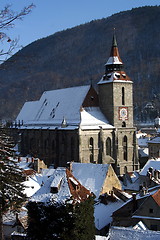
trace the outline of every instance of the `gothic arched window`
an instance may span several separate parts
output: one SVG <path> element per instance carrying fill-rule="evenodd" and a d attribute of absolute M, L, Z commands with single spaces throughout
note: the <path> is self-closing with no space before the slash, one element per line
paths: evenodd
<path fill-rule="evenodd" d="M 106 141 L 106 155 L 112 156 L 111 155 L 111 139 L 108 137 Z"/>
<path fill-rule="evenodd" d="M 94 139 L 92 137 L 89 139 L 89 143 L 90 157 L 90 162 L 93 163 L 94 161 Z"/>
<path fill-rule="evenodd" d="M 123 141 L 123 154 L 124 160 L 126 160 L 127 162 L 128 158 L 128 154 L 127 149 L 128 145 L 127 147 L 128 143 L 127 136 L 124 136 Z"/>

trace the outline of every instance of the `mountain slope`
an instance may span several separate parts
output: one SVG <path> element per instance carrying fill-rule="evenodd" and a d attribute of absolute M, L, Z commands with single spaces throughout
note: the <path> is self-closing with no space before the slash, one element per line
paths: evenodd
<path fill-rule="evenodd" d="M 160 51 L 159 43 L 160 41 L 160 34 L 159 30 L 160 20 L 160 7 L 145 7 L 133 9 L 130 11 L 121 12 L 110 17 L 84 24 L 71 29 L 56 33 L 52 35 L 34 42 L 24 48 L 12 57 L 5 63 L 1 65 L 0 72 L 0 119 L 15 118 L 19 111 L 25 101 L 36 100 L 40 97 L 43 91 L 60 88 L 91 83 L 91 79 L 94 84 L 99 81 L 104 72 L 104 65 L 109 56 L 112 41 L 113 29 L 115 26 L 120 55 L 124 63 L 126 72 L 134 82 L 134 97 L 135 105 L 140 113 L 142 107 L 156 96 L 158 99 L 160 90 L 159 77 Z"/>

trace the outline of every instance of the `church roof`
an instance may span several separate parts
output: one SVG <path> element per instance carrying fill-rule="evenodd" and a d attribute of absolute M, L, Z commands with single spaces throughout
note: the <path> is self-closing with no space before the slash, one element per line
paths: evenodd
<path fill-rule="evenodd" d="M 79 125 L 86 128 L 88 127 L 99 128 L 99 125 L 105 128 L 114 128 L 108 122 L 102 113 L 98 105 L 97 99 L 95 95 L 93 101 L 88 98 L 90 97 L 91 99 L 93 91 L 90 92 L 91 86 L 87 85 L 85 86 L 81 86 L 68 88 L 49 91 L 44 92 L 41 97 L 39 101 L 27 102 L 25 103 L 16 119 L 18 121 L 23 121 L 23 128 L 49 128 L 53 129 L 57 128 L 70 129 L 74 129 L 79 127 Z M 91 104 L 90 108 L 88 104 L 94 101 L 95 98 L 95 104 Z M 63 123 L 65 119 L 65 124 Z"/>
<path fill-rule="evenodd" d="M 113 37 L 111 50 L 110 55 L 110 56 L 106 64 L 106 65 L 115 64 L 123 64 L 119 54 L 117 43 L 116 37 L 114 33 Z"/>

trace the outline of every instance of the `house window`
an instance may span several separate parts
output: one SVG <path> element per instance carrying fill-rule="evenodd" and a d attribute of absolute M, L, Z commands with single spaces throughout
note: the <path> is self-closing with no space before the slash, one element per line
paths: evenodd
<path fill-rule="evenodd" d="M 111 155 L 111 139 L 108 137 L 106 141 L 106 155 L 112 156 Z"/>
<path fill-rule="evenodd" d="M 123 86 L 122 89 L 122 105 L 125 105 L 125 90 Z"/>
<path fill-rule="evenodd" d="M 124 136 L 123 141 L 123 156 L 124 160 L 126 160 L 127 162 L 128 158 L 127 145 L 128 145 L 127 136 Z"/>
<path fill-rule="evenodd" d="M 149 211 L 149 213 L 153 213 L 153 209 L 150 208 Z"/>
<path fill-rule="evenodd" d="M 150 229 L 156 231 L 157 231 L 157 225 L 150 225 Z"/>

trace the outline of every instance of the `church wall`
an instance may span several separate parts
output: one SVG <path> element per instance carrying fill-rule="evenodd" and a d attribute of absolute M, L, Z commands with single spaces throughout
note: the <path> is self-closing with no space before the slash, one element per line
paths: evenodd
<path fill-rule="evenodd" d="M 48 166 L 52 164 L 56 167 L 59 166 L 66 166 L 67 162 L 74 161 L 78 161 L 79 151 L 79 140 L 77 132 L 77 130 L 58 130 L 40 129 L 36 129 L 38 130 L 32 129 L 31 130 L 25 129 L 27 130 L 23 130 L 23 132 L 21 136 L 21 151 L 23 155 L 29 154 L 35 157 L 37 157 L 44 161 Z"/>
<path fill-rule="evenodd" d="M 112 129 L 106 130 L 98 129 L 100 130 L 79 130 L 79 158 L 80 162 L 85 163 L 91 163 L 89 162 L 98 163 L 104 163 L 103 160 L 105 154 L 106 156 L 106 142 L 107 138 L 110 138 L 111 142 L 111 156 L 113 153 L 113 144 L 114 146 L 113 139 L 113 131 Z"/>
<path fill-rule="evenodd" d="M 135 129 L 127 129 L 121 128 L 123 129 L 118 129 L 116 133 L 118 141 L 117 158 L 117 166 L 119 169 L 119 174 L 124 174 L 126 170 L 129 172 L 136 170 L 136 165 L 138 169 L 138 160 L 135 152 L 137 148 L 135 140 Z M 125 137 L 127 140 L 127 148 L 124 146 L 126 146 L 126 142 L 124 140 Z M 127 150 L 126 156 L 125 153 L 125 147 Z"/>

